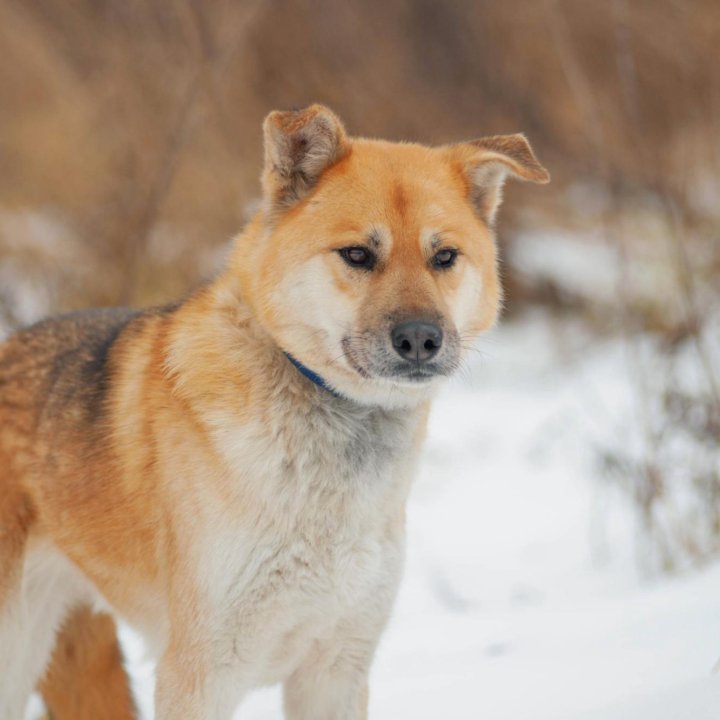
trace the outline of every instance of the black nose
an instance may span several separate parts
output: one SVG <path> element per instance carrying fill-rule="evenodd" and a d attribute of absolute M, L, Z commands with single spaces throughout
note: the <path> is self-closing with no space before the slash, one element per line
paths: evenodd
<path fill-rule="evenodd" d="M 431 323 L 423 321 L 409 321 L 398 324 L 392 331 L 391 336 L 393 347 L 402 358 L 411 361 L 424 362 L 435 356 L 441 348 L 443 336 L 442 331 L 439 327 Z"/>

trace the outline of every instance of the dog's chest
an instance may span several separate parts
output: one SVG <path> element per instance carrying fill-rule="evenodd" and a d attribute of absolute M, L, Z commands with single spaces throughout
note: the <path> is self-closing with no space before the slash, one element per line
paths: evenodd
<path fill-rule="evenodd" d="M 218 451 L 232 475 L 239 494 L 264 505 L 268 511 L 282 513 L 289 519 L 311 516 L 335 506 L 346 509 L 350 517 L 359 518 L 367 507 L 394 490 L 394 479 L 412 456 L 417 420 L 413 413 L 357 407 L 349 404 L 336 406 L 311 405 L 298 408 L 280 408 L 268 416 L 241 425 L 220 421 L 214 439 Z"/>
<path fill-rule="evenodd" d="M 353 414 L 321 413 L 267 427 L 258 435 L 251 432 L 242 439 L 246 451 L 241 480 L 246 503 L 242 516 L 212 533 L 206 567 L 213 570 L 208 585 L 217 589 L 216 601 L 226 636 L 240 643 L 262 635 L 264 649 L 275 665 L 290 663 L 312 640 L 332 632 L 337 623 L 386 596 L 390 604 L 399 578 L 402 552 L 402 511 L 406 495 L 414 424 L 400 414 L 366 411 Z"/>
<path fill-rule="evenodd" d="M 302 579 L 304 572 L 342 574 L 342 568 L 353 568 L 355 563 L 371 556 L 376 537 L 383 533 L 389 520 L 404 504 L 411 461 L 414 423 L 400 412 L 353 408 L 345 413 L 321 408 L 298 416 L 289 414 L 262 428 L 254 427 L 240 429 L 230 445 L 238 472 L 238 502 L 243 505 L 232 531 L 237 540 L 237 557 L 250 568 L 262 560 L 264 550 L 272 553 L 285 577 Z"/>

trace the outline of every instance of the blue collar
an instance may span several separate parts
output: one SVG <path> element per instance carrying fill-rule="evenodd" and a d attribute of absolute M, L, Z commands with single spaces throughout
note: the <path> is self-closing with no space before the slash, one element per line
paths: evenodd
<path fill-rule="evenodd" d="M 304 365 L 289 353 L 285 352 L 284 354 L 295 368 L 304 376 L 317 386 L 329 393 L 335 397 L 341 397 L 322 377 Z"/>

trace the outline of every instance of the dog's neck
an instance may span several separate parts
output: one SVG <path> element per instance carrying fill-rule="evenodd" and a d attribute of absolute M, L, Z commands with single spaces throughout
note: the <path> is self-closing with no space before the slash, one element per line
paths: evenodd
<path fill-rule="evenodd" d="M 285 351 L 285 355 L 290 362 L 303 376 L 316 385 L 330 394 L 335 397 L 341 397 L 341 395 L 334 390 L 320 375 L 303 364 L 294 357 L 289 352 Z"/>
<path fill-rule="evenodd" d="M 201 413 L 222 408 L 224 412 L 231 408 L 240 422 L 244 421 L 249 408 L 259 402 L 266 406 L 273 404 L 287 391 L 299 402 L 313 406 L 329 405 L 336 411 L 364 415 L 369 411 L 413 413 L 427 407 L 428 397 L 418 401 L 398 402 L 395 393 L 377 393 L 379 401 L 359 402 L 325 379 L 315 367 L 305 365 L 294 356 L 288 357 L 286 348 L 281 347 L 257 319 L 253 311 L 243 300 L 238 286 L 230 274 L 226 274 L 192 295 L 175 311 L 165 343 L 165 367 L 174 392 L 190 401 Z M 388 404 L 386 398 L 397 401 Z"/>

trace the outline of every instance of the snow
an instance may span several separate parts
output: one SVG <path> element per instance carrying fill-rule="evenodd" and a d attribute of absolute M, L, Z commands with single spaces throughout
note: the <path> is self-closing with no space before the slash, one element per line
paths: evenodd
<path fill-rule="evenodd" d="M 576 232 L 561 232 L 556 229 L 550 229 L 545 232 L 537 231 L 523 235 L 522 240 L 511 247 L 512 264 L 515 272 L 540 280 L 550 280 L 577 296 L 596 301 L 612 302 L 617 292 L 616 252 L 604 239 L 600 229 L 595 229 L 584 236 Z"/>
<path fill-rule="evenodd" d="M 614 485 L 601 476 L 595 450 L 607 443 L 633 444 L 633 378 L 622 343 L 586 337 L 581 327 L 531 315 L 523 321 L 502 326 L 482 341 L 459 379 L 451 384 L 435 403 L 421 469 L 409 506 L 407 570 L 399 600 L 372 671 L 370 716 L 375 720 L 450 718 L 460 720 L 716 720 L 720 715 L 720 675 L 712 673 L 720 655 L 720 564 L 673 577 L 652 575 L 645 565 L 633 512 Z M 125 629 L 126 649 L 145 718 L 151 718 L 152 666 L 143 656 L 139 640 Z M 281 717 L 279 689 L 271 687 L 252 694 L 236 714 L 244 720 L 268 720 Z"/>

